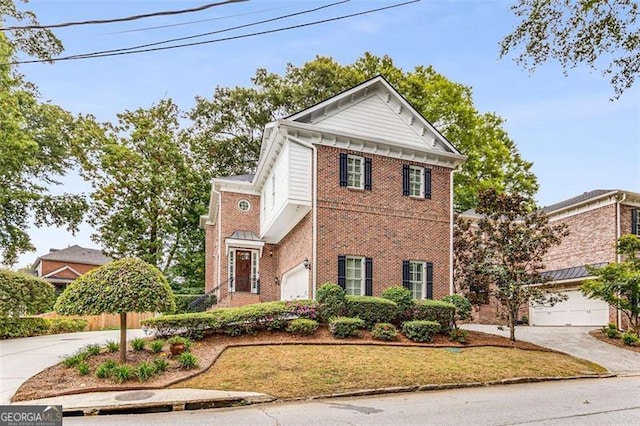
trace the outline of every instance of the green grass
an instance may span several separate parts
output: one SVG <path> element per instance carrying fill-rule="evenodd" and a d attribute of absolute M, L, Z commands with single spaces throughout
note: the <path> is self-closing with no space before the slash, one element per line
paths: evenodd
<path fill-rule="evenodd" d="M 179 383 L 175 387 L 262 392 L 280 398 L 302 397 L 361 389 L 432 384 L 483 382 L 518 377 L 529 377 L 570 376 L 603 373 L 607 370 L 595 364 L 558 353 L 495 347 L 479 347 L 465 348 L 456 353 L 442 348 L 399 347 L 352 345 L 275 345 L 234 348 L 227 349 L 208 371 L 192 379 Z"/>

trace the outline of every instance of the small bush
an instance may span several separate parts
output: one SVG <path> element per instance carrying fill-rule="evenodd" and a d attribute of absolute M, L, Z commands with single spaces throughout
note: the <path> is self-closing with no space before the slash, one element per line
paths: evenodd
<path fill-rule="evenodd" d="M 109 353 L 114 353 L 119 351 L 119 343 L 110 340 L 106 342 L 106 347 Z"/>
<path fill-rule="evenodd" d="M 418 320 L 403 322 L 402 330 L 404 335 L 411 340 L 419 342 L 431 342 L 436 333 L 440 332 L 441 325 L 434 321 Z"/>
<path fill-rule="evenodd" d="M 318 314 L 321 321 L 328 322 L 330 318 L 339 316 L 343 314 L 345 310 L 345 291 L 338 285 L 331 283 L 325 283 L 317 289 L 316 297 L 318 304 Z"/>
<path fill-rule="evenodd" d="M 382 298 L 367 296 L 352 296 L 350 295 L 345 297 L 346 307 L 346 315 L 349 317 L 362 319 L 365 323 L 367 328 L 373 327 L 376 323 L 393 321 L 397 313 L 398 308 L 396 303 L 390 300 Z"/>
<path fill-rule="evenodd" d="M 161 352 L 164 346 L 164 341 L 162 340 L 155 340 L 150 343 L 150 348 L 153 353 L 157 353 Z"/>
<path fill-rule="evenodd" d="M 456 308 L 453 304 L 441 301 L 429 300 L 422 300 L 415 303 L 413 320 L 432 321 L 441 324 L 441 331 L 447 333 L 453 327 Z"/>
<path fill-rule="evenodd" d="M 135 373 L 139 381 L 143 382 L 147 381 L 155 374 L 156 370 L 154 365 L 147 362 L 142 362 L 136 366 Z"/>
<path fill-rule="evenodd" d="M 87 353 L 83 351 L 79 351 L 72 355 L 69 355 L 64 357 L 62 362 L 65 367 L 69 368 L 78 366 L 79 364 L 87 359 L 88 355 Z"/>
<path fill-rule="evenodd" d="M 607 326 L 603 327 L 603 331 L 607 336 L 607 337 L 616 339 L 620 337 L 620 334 L 616 324 L 614 323 L 609 323 Z"/>
<path fill-rule="evenodd" d="M 80 375 L 83 376 L 88 374 L 89 372 L 89 366 L 85 361 L 81 362 L 77 365 L 77 369 Z"/>
<path fill-rule="evenodd" d="M 635 334 L 628 332 L 624 332 L 621 337 L 624 344 L 627 345 L 633 345 L 637 344 L 640 339 Z"/>
<path fill-rule="evenodd" d="M 398 332 L 397 328 L 393 324 L 389 323 L 378 323 L 373 326 L 371 333 L 374 339 L 379 340 L 389 341 L 397 339 Z"/>
<path fill-rule="evenodd" d="M 140 351 L 144 350 L 146 344 L 146 340 L 141 338 L 135 338 L 130 341 L 130 343 L 134 351 Z"/>
<path fill-rule="evenodd" d="M 395 286 L 385 289 L 382 293 L 381 297 L 395 302 L 397 306 L 397 312 L 396 321 L 399 323 L 408 320 L 412 318 L 413 310 L 415 304 L 415 300 L 410 290 L 402 286 Z"/>
<path fill-rule="evenodd" d="M 99 354 L 101 350 L 100 346 L 97 344 L 90 344 L 85 346 L 84 351 L 85 352 L 90 356 L 94 356 Z"/>
<path fill-rule="evenodd" d="M 111 370 L 111 376 L 115 381 L 119 383 L 123 383 L 131 378 L 134 372 L 133 368 L 130 366 L 122 364 L 115 367 Z"/>
<path fill-rule="evenodd" d="M 468 336 L 468 331 L 463 329 L 457 328 L 453 328 L 449 333 L 449 340 L 461 343 L 466 343 Z"/>
<path fill-rule="evenodd" d="M 305 336 L 311 335 L 317 330 L 319 325 L 317 321 L 311 319 L 300 318 L 290 321 L 286 329 L 286 331 L 296 335 Z"/>
<path fill-rule="evenodd" d="M 168 362 L 166 359 L 162 358 L 155 358 L 153 361 L 156 371 L 161 372 L 165 372 L 168 367 Z"/>
<path fill-rule="evenodd" d="M 98 366 L 95 373 L 96 377 L 103 379 L 111 377 L 113 369 L 117 366 L 116 362 L 112 360 L 108 360 Z"/>
<path fill-rule="evenodd" d="M 449 295 L 439 299 L 444 302 L 453 304 L 455 306 L 454 325 L 459 321 L 465 321 L 471 319 L 472 306 L 470 301 L 466 297 L 459 295 L 455 294 L 453 295 Z M 524 316 L 523 319 L 524 322 Z"/>
<path fill-rule="evenodd" d="M 182 369 L 193 369 L 197 367 L 197 360 L 195 356 L 191 353 L 189 352 L 184 352 L 179 356 L 178 361 L 180 364 Z"/>
<path fill-rule="evenodd" d="M 342 317 L 333 317 L 329 322 L 329 330 L 331 334 L 338 338 L 344 338 L 357 336 L 360 334 L 360 330 L 366 327 L 365 323 L 362 319 L 358 318 Z"/>
<path fill-rule="evenodd" d="M 56 334 L 78 332 L 83 331 L 86 327 L 88 323 L 87 321 L 82 319 L 64 318 L 48 318 L 49 328 L 49 334 Z"/>

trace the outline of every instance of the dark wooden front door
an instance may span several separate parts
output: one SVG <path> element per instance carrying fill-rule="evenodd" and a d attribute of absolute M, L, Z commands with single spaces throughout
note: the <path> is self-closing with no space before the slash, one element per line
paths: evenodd
<path fill-rule="evenodd" d="M 235 292 L 251 292 L 251 284 L 250 280 L 251 274 L 251 251 L 236 251 L 236 262 L 235 285 Z"/>

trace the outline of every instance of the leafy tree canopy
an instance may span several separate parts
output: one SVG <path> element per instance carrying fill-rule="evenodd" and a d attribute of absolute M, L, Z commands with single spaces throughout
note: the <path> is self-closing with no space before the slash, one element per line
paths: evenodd
<path fill-rule="evenodd" d="M 18 317 L 25 315 L 33 315 L 43 313 L 50 309 L 53 305 L 55 298 L 54 286 L 42 279 L 25 273 L 0 269 L 0 317 L 5 317 L 9 316 Z"/>
<path fill-rule="evenodd" d="M 382 74 L 423 115 L 468 158 L 454 178 L 455 204 L 459 212 L 477 205 L 477 195 L 480 190 L 490 188 L 522 194 L 531 200 L 539 187 L 531 168 L 532 164 L 522 159 L 515 145 L 502 127 L 504 120 L 496 114 L 479 112 L 473 104 L 471 88 L 449 80 L 431 67 L 417 66 L 411 72 L 397 68 L 389 56 L 380 57 L 366 53 L 352 64 L 342 66 L 331 58 L 319 56 L 300 67 L 289 64 L 283 76 L 259 68 L 252 79 L 253 87 L 216 88 L 212 99 L 196 98 L 196 104 L 188 116 L 194 121 L 189 133 L 199 158 L 211 158 L 216 173 L 238 174 L 251 172 L 256 166 L 260 151 L 260 139 L 264 126 L 269 122 L 299 111 L 377 75 Z"/>
<path fill-rule="evenodd" d="M 560 244 L 561 240 L 568 233 L 565 224 L 551 225 L 545 213 L 539 209 L 531 211 L 529 201 L 520 194 L 507 194 L 492 190 L 481 191 L 477 211 L 481 215 L 474 221 L 458 216 L 454 229 L 454 283 L 458 292 L 469 295 L 472 301 L 476 293 L 491 294 L 497 300 L 508 318 L 511 340 L 515 341 L 515 325 L 519 309 L 531 301 L 543 302 L 553 304 L 567 297 L 539 286 L 550 280 L 541 274 L 544 269 L 543 258 L 551 246 Z"/>
<path fill-rule="evenodd" d="M 587 266 L 588 271 L 598 278 L 586 282 L 581 286 L 581 290 L 587 297 L 604 300 L 608 304 L 621 310 L 628 319 L 637 336 L 640 332 L 640 239 L 637 235 L 627 234 L 619 238 L 616 249 L 617 253 L 623 256 L 624 261 L 619 263 L 612 263 L 600 268 Z"/>
<path fill-rule="evenodd" d="M 512 7 L 513 13 L 523 19 L 513 32 L 503 39 L 501 45 L 501 57 L 521 48 L 515 61 L 532 71 L 541 64 L 549 60 L 557 60 L 565 70 L 583 63 L 610 76 L 616 99 L 633 84 L 640 71 L 640 34 L 639 5 L 636 0 L 520 0 Z"/>

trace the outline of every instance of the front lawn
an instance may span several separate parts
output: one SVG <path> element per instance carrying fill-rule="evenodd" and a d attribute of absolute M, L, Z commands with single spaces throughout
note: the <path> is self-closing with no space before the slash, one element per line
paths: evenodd
<path fill-rule="evenodd" d="M 595 364 L 555 352 L 532 351 L 506 347 L 473 347 L 449 349 L 444 348 L 352 345 L 272 345 L 262 346 L 233 347 L 226 350 L 211 368 L 203 374 L 173 386 L 176 387 L 261 392 L 280 398 L 306 397 L 362 389 L 433 384 L 483 382 L 518 377 L 566 377 L 580 375 L 605 373 L 605 369 Z"/>

